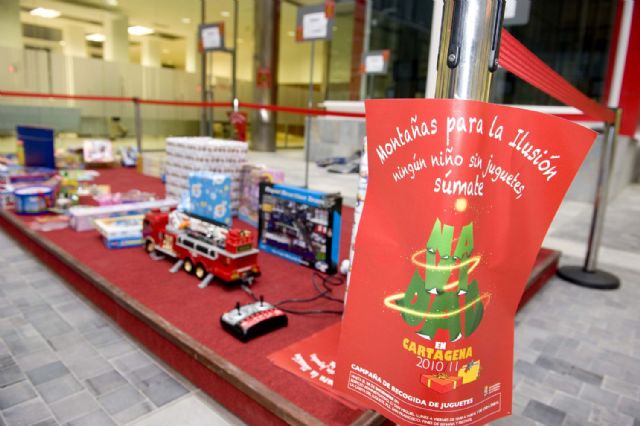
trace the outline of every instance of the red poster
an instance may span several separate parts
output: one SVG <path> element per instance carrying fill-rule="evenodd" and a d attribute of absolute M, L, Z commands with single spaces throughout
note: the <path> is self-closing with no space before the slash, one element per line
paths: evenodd
<path fill-rule="evenodd" d="M 593 131 L 559 118 L 531 111 L 473 101 L 408 99 L 366 101 L 369 173 L 367 197 L 356 240 L 354 261 L 340 339 L 335 388 L 398 423 L 420 425 L 457 425 L 482 424 L 511 413 L 514 321 L 515 311 L 544 236 L 565 193 L 597 135 Z"/>
<path fill-rule="evenodd" d="M 337 349 L 341 326 L 339 322 L 283 349 L 269 355 L 269 359 L 277 366 L 309 382 L 340 401 L 344 404 L 355 409 L 357 406 L 341 397 L 333 391 L 336 363 Z"/>

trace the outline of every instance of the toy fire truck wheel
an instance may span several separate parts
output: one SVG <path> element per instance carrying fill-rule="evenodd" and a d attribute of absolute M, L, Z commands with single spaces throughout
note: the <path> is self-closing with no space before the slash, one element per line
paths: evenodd
<path fill-rule="evenodd" d="M 145 248 L 146 252 L 150 254 L 154 252 L 155 250 L 155 245 L 153 241 L 151 240 L 147 240 L 145 244 Z"/>
<path fill-rule="evenodd" d="M 195 269 L 195 274 L 197 278 L 201 280 L 204 279 L 207 274 L 207 273 L 203 265 L 202 264 L 198 264 Z"/>
<path fill-rule="evenodd" d="M 183 266 L 183 270 L 188 273 L 191 274 L 193 274 L 195 269 L 191 259 L 187 258 L 188 259 L 185 259 Z"/>

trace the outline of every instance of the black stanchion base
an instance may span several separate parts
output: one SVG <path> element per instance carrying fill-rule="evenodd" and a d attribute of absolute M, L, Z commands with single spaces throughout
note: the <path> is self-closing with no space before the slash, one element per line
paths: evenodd
<path fill-rule="evenodd" d="M 557 275 L 561 278 L 574 284 L 577 285 L 594 289 L 605 290 L 612 290 L 620 287 L 620 282 L 619 278 L 612 274 L 604 271 L 598 270 L 591 272 L 586 272 L 582 266 L 564 266 L 558 269 Z"/>

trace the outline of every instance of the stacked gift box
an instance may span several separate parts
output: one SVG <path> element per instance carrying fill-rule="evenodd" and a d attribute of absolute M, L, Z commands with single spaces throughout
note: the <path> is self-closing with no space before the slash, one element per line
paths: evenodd
<path fill-rule="evenodd" d="M 240 196 L 240 183 L 242 167 L 247 161 L 248 148 L 246 143 L 237 141 L 223 140 L 206 137 L 169 137 L 166 144 L 166 192 L 167 196 L 178 198 L 183 192 L 188 190 L 188 177 L 192 172 L 207 171 L 215 173 L 228 175 L 231 180 L 231 206 L 233 213 L 237 212 Z"/>
<path fill-rule="evenodd" d="M 166 157 L 164 153 L 143 153 L 140 160 L 141 164 L 141 173 L 145 175 L 160 178 L 165 174 L 166 162 Z"/>

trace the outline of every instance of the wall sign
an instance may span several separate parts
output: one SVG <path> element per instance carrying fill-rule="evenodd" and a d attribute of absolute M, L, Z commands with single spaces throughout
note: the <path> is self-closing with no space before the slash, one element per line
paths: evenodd
<path fill-rule="evenodd" d="M 199 38 L 201 49 L 205 51 L 214 51 L 225 50 L 224 43 L 224 22 L 217 23 L 207 24 L 200 25 L 199 30 L 200 37 Z"/>
<path fill-rule="evenodd" d="M 326 4 L 317 4 L 319 5 L 305 6 L 298 7 L 296 31 L 296 41 L 330 40 L 332 37 L 332 31 L 334 23 L 333 15 L 328 18 Z"/>
<path fill-rule="evenodd" d="M 374 75 L 386 74 L 388 70 L 388 66 L 390 58 L 390 50 L 377 50 L 363 53 L 363 71 L 365 74 Z"/>

